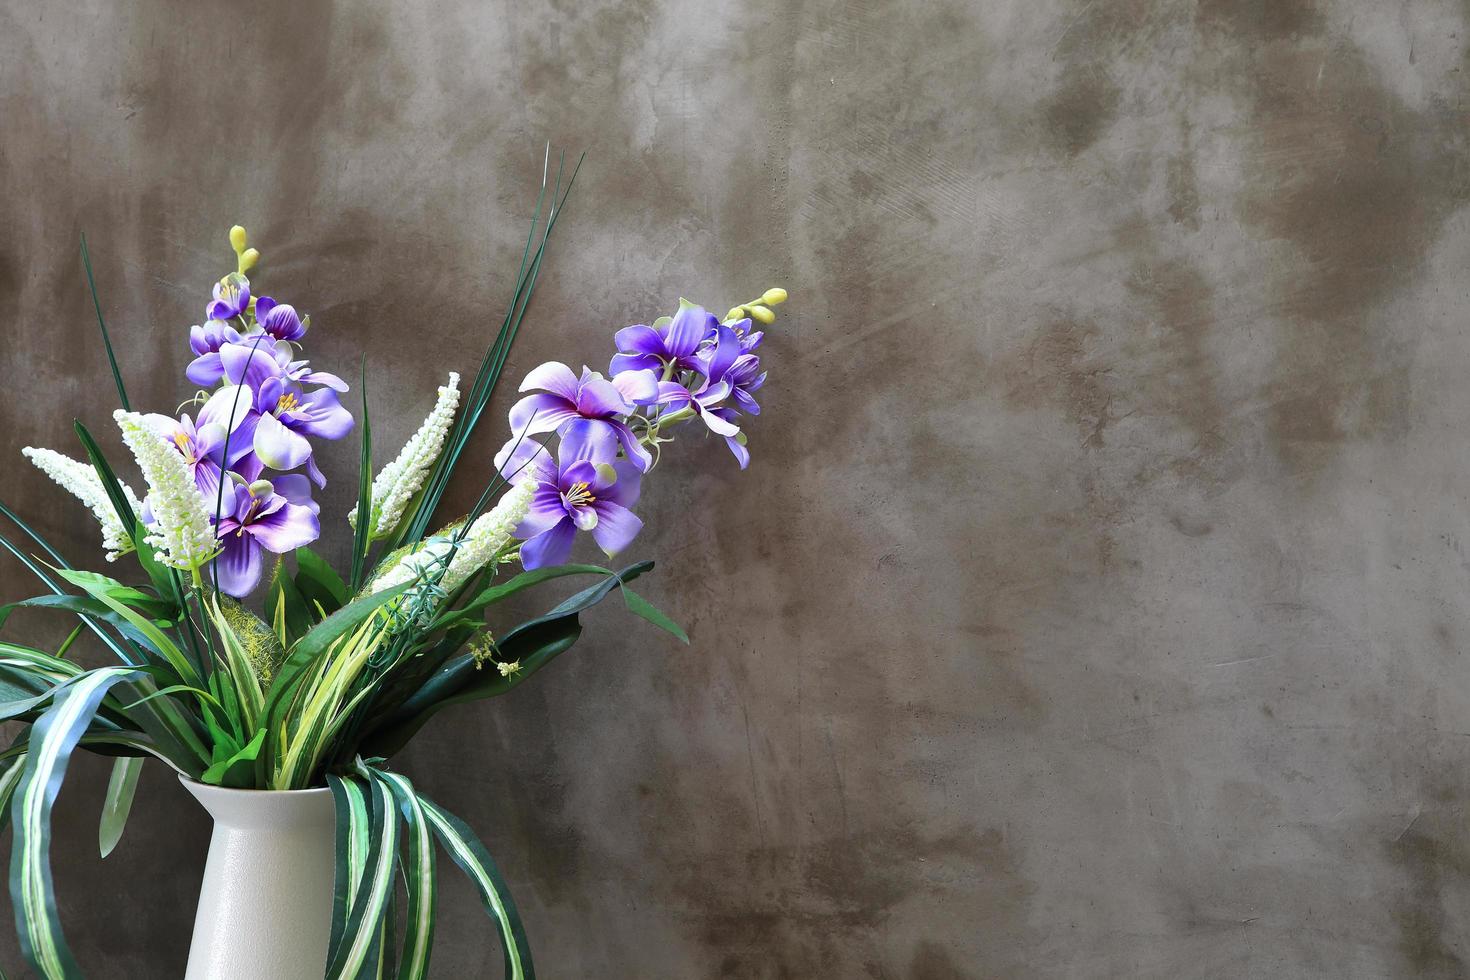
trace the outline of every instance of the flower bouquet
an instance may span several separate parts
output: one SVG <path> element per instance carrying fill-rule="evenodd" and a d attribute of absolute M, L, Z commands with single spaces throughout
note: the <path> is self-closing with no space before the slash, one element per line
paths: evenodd
<path fill-rule="evenodd" d="M 753 396 L 765 380 L 756 350 L 785 292 L 776 288 L 718 318 L 683 300 L 674 315 L 618 331 L 608 374 L 548 362 L 529 372 L 509 413 L 509 437 L 493 460 L 472 460 L 475 472 L 492 475 L 467 515 L 436 520 L 441 499 L 488 405 L 526 311 L 566 193 L 559 177 L 543 183 L 507 313 L 466 390 L 451 372 L 421 427 L 375 475 L 365 365 L 353 414 L 344 404 L 350 384 L 300 357 L 311 323 L 295 306 L 260 294 L 250 277 L 260 258 L 240 226 L 229 231 L 236 267 L 215 285 L 202 325 L 192 327 L 187 378 L 197 389 L 177 416 L 133 410 L 99 308 L 97 317 L 122 404 L 113 417 L 143 479 L 138 492 L 121 479 L 84 424 L 75 423 L 86 461 L 27 447 L 24 455 L 96 517 L 108 559 L 137 563 L 117 578 L 75 568 L 8 507 L 0 510 L 30 541 L 0 539 L 48 593 L 0 608 L 0 624 L 18 609 L 75 615 L 75 626 L 53 652 L 0 641 L 0 717 L 26 726 L 0 757 L 0 817 L 13 825 L 11 888 L 22 952 L 39 976 L 72 977 L 80 972 L 64 941 L 49 868 L 49 813 L 76 748 L 116 757 L 99 832 L 104 857 L 121 835 L 143 759 L 154 756 L 173 768 L 217 818 L 190 962 L 189 976 L 426 976 L 433 934 L 437 843 L 475 886 L 499 932 L 508 977 L 532 977 L 531 955 L 511 898 L 489 855 L 467 826 L 417 790 L 388 760 L 445 707 L 508 693 L 577 642 L 582 611 L 616 593 L 632 613 L 688 642 L 677 625 L 629 587 L 653 562 L 614 568 L 569 562 L 581 531 L 611 557 L 624 551 L 642 528 L 635 511 L 644 479 L 678 431 L 701 430 L 721 436 L 743 469 L 749 460 L 741 424 L 760 410 Z M 311 549 L 323 520 L 312 494 L 328 477 L 315 449 L 357 433 L 357 505 L 340 526 L 351 536 L 350 563 L 339 571 Z M 525 590 L 579 577 L 591 582 L 524 623 L 489 625 L 486 615 Z M 261 837 L 274 798 L 311 799 L 321 838 L 291 830 Z M 117 663 L 86 669 L 67 655 L 84 630 L 100 639 Z M 258 892 L 255 909 L 215 866 L 243 862 Z M 321 863 L 326 884 L 317 900 L 305 879 L 311 863 Z M 271 959 L 273 943 L 295 948 Z"/>

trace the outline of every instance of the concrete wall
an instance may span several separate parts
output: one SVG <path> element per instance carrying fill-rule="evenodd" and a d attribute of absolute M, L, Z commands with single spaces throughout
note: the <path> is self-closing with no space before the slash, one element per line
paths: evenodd
<path fill-rule="evenodd" d="M 382 446 L 397 447 L 449 368 L 469 372 L 504 301 L 545 139 L 590 153 L 509 378 L 550 357 L 600 365 L 611 329 L 667 311 L 681 293 L 721 308 L 779 282 L 794 294 L 766 348 L 772 375 L 745 475 L 717 443 L 686 439 L 646 485 L 637 555 L 661 562 L 646 589 L 693 633 L 686 650 L 612 609 L 598 614 L 596 636 L 513 697 L 444 717 L 400 761 L 405 772 L 481 831 L 514 885 L 544 977 L 1352 977 L 1465 975 L 1470 907 L 1467 479 L 1470 236 L 1465 5 L 1342 0 L 1034 0 L 430 3 L 0 3 L 0 492 L 79 560 L 95 560 L 95 527 L 19 460 L 23 444 L 70 448 L 73 416 L 103 430 L 113 401 L 75 247 L 84 229 L 136 401 L 166 411 L 184 396 L 185 333 L 228 255 L 223 231 L 242 220 L 265 250 L 264 283 L 313 313 L 312 359 L 347 373 L 367 354 Z M 88 757 L 60 799 L 55 856 L 69 934 L 91 976 L 157 978 L 181 970 L 208 825 L 160 767 L 150 767 L 129 835 L 106 864 L 94 858 L 95 818 L 106 766 Z M 441 976 L 497 976 L 499 952 L 466 887 L 444 894 L 436 959 Z M 355 463 L 347 445 L 328 451 L 327 513 L 344 513 Z M 7 634 L 59 641 L 60 622 L 29 617 Z M 7 560 L 0 596 L 36 591 Z"/>

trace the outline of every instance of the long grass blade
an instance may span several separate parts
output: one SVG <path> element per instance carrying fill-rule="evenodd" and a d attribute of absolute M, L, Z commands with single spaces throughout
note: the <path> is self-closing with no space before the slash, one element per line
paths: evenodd
<path fill-rule="evenodd" d="M 362 362 L 361 379 L 362 427 L 361 438 L 358 503 L 357 514 L 371 515 L 372 458 L 371 453 L 371 429 L 368 404 L 366 366 L 365 355 Z M 354 593 L 362 586 L 363 571 L 369 546 L 372 521 L 365 516 L 357 522 L 354 534 L 350 576 L 350 591 Z"/>
<path fill-rule="evenodd" d="M 435 465 L 410 518 L 400 524 L 400 532 L 389 549 L 421 539 L 425 533 L 462 453 L 494 392 L 511 347 L 532 297 L 541 266 L 552 232 L 569 195 L 585 154 L 579 160 L 564 191 L 560 185 L 560 169 L 551 196 L 551 204 L 538 246 L 532 252 L 531 245 L 536 238 L 549 174 L 549 146 L 547 162 L 543 167 L 543 180 L 521 264 L 509 306 L 496 337 L 486 352 L 446 446 Z"/>
<path fill-rule="evenodd" d="M 98 298 L 85 233 L 81 237 L 81 254 L 88 285 L 112 374 L 118 391 L 121 407 L 126 411 L 131 411 L 123 380 L 120 373 Z"/>

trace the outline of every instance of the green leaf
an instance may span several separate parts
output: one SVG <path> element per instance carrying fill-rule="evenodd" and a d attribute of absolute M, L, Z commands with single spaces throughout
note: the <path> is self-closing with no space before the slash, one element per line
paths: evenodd
<path fill-rule="evenodd" d="M 410 782 L 404 776 L 380 771 L 377 775 L 391 788 L 410 835 L 406 873 L 407 908 L 405 942 L 396 975 L 397 980 L 423 980 L 427 975 L 433 937 L 437 886 L 433 835 L 420 800 Z"/>
<path fill-rule="evenodd" d="M 154 558 L 154 550 L 145 540 L 145 530 L 133 512 L 109 463 L 94 438 L 80 421 L 75 421 L 74 428 L 88 457 L 102 482 L 116 513 L 124 527 L 128 529 L 135 546 L 134 555 L 160 596 L 173 596 L 181 608 L 182 596 L 178 581 L 172 570 L 164 566 Z"/>
<path fill-rule="evenodd" d="M 504 881 L 495 863 L 473 832 L 461 821 L 420 794 L 419 799 L 424 813 L 441 844 L 478 890 L 487 913 L 495 920 L 501 936 L 506 976 L 510 980 L 534 980 L 534 970 L 528 941 L 518 913 Z"/>
<path fill-rule="evenodd" d="M 578 160 L 563 192 L 561 185 L 561 165 L 551 190 L 550 206 L 538 246 L 533 251 L 548 186 L 550 148 L 548 144 L 542 182 L 510 303 L 498 332 L 485 354 L 446 443 L 420 493 L 412 502 L 387 550 L 420 540 L 426 532 L 460 457 L 492 396 L 532 298 L 541 267 L 554 227 L 569 196 L 585 154 Z M 370 514 L 369 510 L 359 507 L 359 514 Z"/>
<path fill-rule="evenodd" d="M 282 645 L 287 646 L 310 629 L 314 621 L 306 601 L 287 571 L 283 559 L 277 558 L 264 607 L 279 632 L 284 624 L 284 632 L 281 636 Z"/>
<path fill-rule="evenodd" d="M 677 638 L 687 645 L 690 641 L 687 633 L 665 614 L 650 603 L 640 595 L 625 587 L 623 593 L 627 608 L 635 614 Z"/>
<path fill-rule="evenodd" d="M 354 882 L 343 882 L 338 884 L 353 884 L 350 902 L 342 927 L 329 952 L 329 964 L 326 976 L 332 980 L 355 980 L 374 952 L 380 938 L 380 928 L 393 884 L 393 873 L 397 858 L 397 818 L 391 790 L 384 781 L 367 775 L 358 777 L 367 782 L 367 796 L 370 803 L 366 833 L 366 855 L 360 878 Z"/>
<path fill-rule="evenodd" d="M 265 729 L 259 729 L 247 744 L 231 752 L 227 743 L 217 742 L 214 762 L 205 771 L 199 780 L 208 784 L 239 788 L 251 788 L 254 767 L 248 764 L 255 761 L 266 735 Z"/>
<path fill-rule="evenodd" d="M 122 757 L 115 760 L 104 801 L 103 811 L 99 826 L 99 848 L 101 857 L 106 858 L 117 845 L 124 830 L 130 812 L 143 762 L 142 757 Z"/>
<path fill-rule="evenodd" d="M 107 576 L 84 570 L 62 569 L 67 580 L 94 595 L 106 595 L 153 620 L 169 624 L 179 613 L 174 603 L 150 595 Z"/>
<path fill-rule="evenodd" d="M 479 622 L 478 618 L 470 615 L 481 611 L 487 607 L 525 589 L 549 580 L 572 575 L 593 574 L 612 576 L 617 574 L 610 569 L 595 565 L 581 564 L 565 564 L 524 571 L 505 582 L 487 587 L 457 609 L 445 612 L 430 629 L 438 629 L 453 623 L 468 621 Z"/>
<path fill-rule="evenodd" d="M 360 444 L 360 458 L 357 512 L 359 516 L 354 532 L 350 571 L 351 590 L 355 591 L 362 587 L 364 565 L 371 545 L 372 517 L 371 498 L 372 476 L 371 429 L 368 405 L 366 359 L 364 354 L 361 370 L 361 390 L 362 422 Z"/>
<path fill-rule="evenodd" d="M 370 805 L 363 787 L 356 778 L 343 778 L 328 772 L 327 781 L 334 797 L 336 826 L 333 913 L 329 949 L 338 949 L 345 928 L 348 914 L 366 862 Z"/>
<path fill-rule="evenodd" d="M 310 666 L 344 635 L 360 626 L 363 621 L 411 587 L 413 583 L 404 583 L 398 586 L 358 598 L 326 618 L 295 643 L 268 688 L 261 723 L 273 736 L 279 729 L 297 688 Z"/>
<path fill-rule="evenodd" d="M 12 900 L 22 953 L 39 975 L 55 980 L 79 976 L 80 972 L 65 943 L 57 910 L 49 859 L 50 813 L 74 748 L 87 729 L 109 688 L 138 674 L 131 668 L 113 667 L 96 669 L 73 682 L 32 727 L 23 772 L 11 807 L 14 835 L 10 876 Z"/>
<path fill-rule="evenodd" d="M 652 561 L 636 563 L 567 599 L 545 614 L 518 626 L 503 636 L 498 644 L 501 661 L 519 661 L 521 670 L 505 677 L 492 667 L 479 667 L 471 654 L 462 654 L 446 664 L 390 715 L 373 726 L 363 740 L 363 752 L 388 757 L 398 751 L 435 714 L 449 705 L 486 698 L 508 692 L 576 643 L 582 632 L 578 614 L 601 601 L 614 589 L 654 568 Z"/>
<path fill-rule="evenodd" d="M 347 586 L 339 574 L 321 557 L 309 548 L 297 548 L 295 554 L 298 568 L 295 580 L 297 587 L 309 606 L 320 605 L 326 614 L 330 614 L 348 603 L 350 596 Z"/>
<path fill-rule="evenodd" d="M 174 669 L 182 681 L 197 686 L 201 684 L 202 680 L 195 668 L 172 641 L 153 623 L 111 596 L 104 590 L 97 589 L 89 579 L 87 574 L 64 569 L 57 572 L 60 576 L 91 594 L 121 616 L 147 639 L 150 645 L 160 653 Z"/>
<path fill-rule="evenodd" d="M 6 763 L 6 767 L 0 774 L 0 832 L 9 826 L 14 793 L 24 772 L 26 763 L 26 753 L 22 748 L 14 757 Z"/>
<path fill-rule="evenodd" d="M 81 235 L 81 255 L 91 296 L 109 364 L 117 389 L 121 406 L 124 410 L 131 411 L 124 384 L 119 371 L 108 331 L 106 327 L 96 290 L 85 234 Z"/>

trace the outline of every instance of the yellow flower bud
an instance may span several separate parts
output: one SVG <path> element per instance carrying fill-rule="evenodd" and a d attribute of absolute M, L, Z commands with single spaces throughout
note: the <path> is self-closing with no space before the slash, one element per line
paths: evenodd
<path fill-rule="evenodd" d="M 234 225 L 229 232 L 229 239 L 233 249 L 237 254 L 241 253 L 245 250 L 247 242 L 247 234 L 245 229 L 240 225 Z"/>
<path fill-rule="evenodd" d="M 775 313 L 765 306 L 759 305 L 753 305 L 746 308 L 752 317 L 764 325 L 771 325 L 775 320 Z"/>
<path fill-rule="evenodd" d="M 258 250 L 252 247 L 247 249 L 240 255 L 238 264 L 239 270 L 242 274 L 254 267 L 259 258 L 259 254 Z"/>
<path fill-rule="evenodd" d="M 788 298 L 788 292 L 784 289 L 779 287 L 775 287 L 765 291 L 761 298 L 763 303 L 769 306 L 775 306 L 785 302 Z"/>
<path fill-rule="evenodd" d="M 724 318 L 725 321 L 745 319 L 745 308 L 736 306 L 738 307 L 731 308 Z"/>

